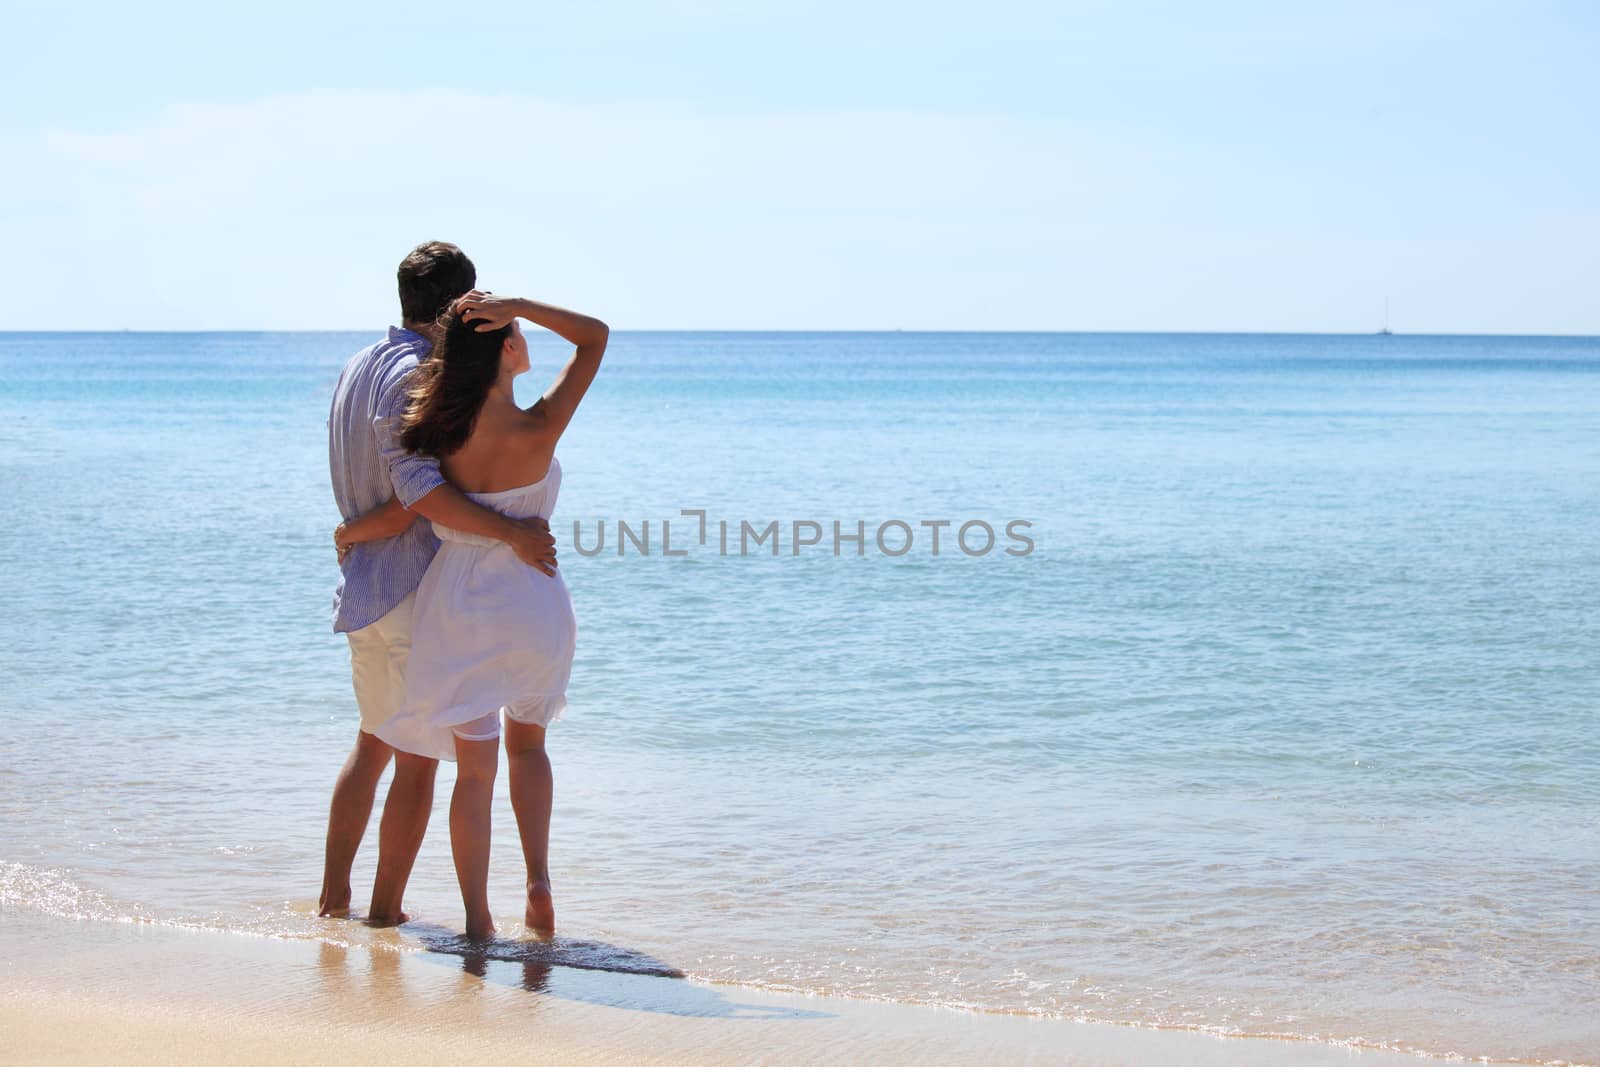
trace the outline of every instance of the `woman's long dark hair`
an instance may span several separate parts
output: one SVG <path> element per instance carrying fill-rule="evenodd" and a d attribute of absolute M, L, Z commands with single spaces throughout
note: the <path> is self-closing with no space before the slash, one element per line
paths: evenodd
<path fill-rule="evenodd" d="M 436 342 L 430 356 L 414 372 L 409 390 L 409 402 L 403 418 L 400 440 L 406 450 L 441 457 L 458 451 L 467 441 L 484 402 L 499 373 L 502 348 L 511 331 L 511 326 L 481 333 L 452 308 L 437 320 Z"/>

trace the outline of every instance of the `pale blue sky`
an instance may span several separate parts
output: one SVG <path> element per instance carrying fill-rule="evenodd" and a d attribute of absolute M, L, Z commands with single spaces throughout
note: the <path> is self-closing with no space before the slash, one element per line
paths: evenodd
<path fill-rule="evenodd" d="M 0 268 L 0 328 L 369 328 L 394 318 L 393 265 L 416 241 L 455 239 L 477 260 L 485 284 L 591 310 L 620 328 L 1211 330 L 1366 331 L 1379 325 L 1387 296 L 1397 331 L 1600 334 L 1600 135 L 1600 5 L 1584 3 L 1240 3 L 742 4 L 672 3 L 525 5 L 259 5 L 65 5 L 6 11 L 0 216 L 11 247 Z"/>

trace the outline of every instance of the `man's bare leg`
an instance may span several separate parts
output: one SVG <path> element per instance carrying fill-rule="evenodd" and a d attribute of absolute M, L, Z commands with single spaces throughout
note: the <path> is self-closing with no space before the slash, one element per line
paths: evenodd
<path fill-rule="evenodd" d="M 360 732 L 355 745 L 338 776 L 331 801 L 325 851 L 325 867 L 318 914 L 325 916 L 347 916 L 351 900 L 350 875 L 355 855 L 370 817 L 377 785 L 393 751 L 387 744 L 368 733 Z"/>
<path fill-rule="evenodd" d="M 403 894 L 431 816 L 437 760 L 395 750 L 395 772 L 386 801 L 380 825 L 379 859 L 368 921 L 379 924 L 397 924 L 408 920 L 402 909 Z"/>
<path fill-rule="evenodd" d="M 505 738 L 509 764 L 511 798 L 518 825 L 527 870 L 525 924 L 529 931 L 546 936 L 554 935 L 555 918 L 548 862 L 549 829 L 553 800 L 553 774 L 544 746 L 546 730 L 542 727 L 507 720 Z"/>

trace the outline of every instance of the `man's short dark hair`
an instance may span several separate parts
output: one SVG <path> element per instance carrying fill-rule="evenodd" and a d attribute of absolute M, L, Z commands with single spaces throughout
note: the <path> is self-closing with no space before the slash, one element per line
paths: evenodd
<path fill-rule="evenodd" d="M 433 241 L 420 244 L 403 259 L 397 271 L 399 295 L 404 321 L 418 323 L 433 323 L 455 299 L 472 290 L 476 283 L 475 266 L 460 248 L 447 242 Z"/>

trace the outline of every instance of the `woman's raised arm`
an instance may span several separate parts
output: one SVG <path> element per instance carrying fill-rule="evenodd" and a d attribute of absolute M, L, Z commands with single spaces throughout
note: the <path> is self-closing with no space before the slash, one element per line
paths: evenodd
<path fill-rule="evenodd" d="M 562 308 L 523 298 L 500 297 L 474 290 L 462 297 L 457 305 L 465 321 L 473 322 L 480 332 L 501 328 L 517 317 L 524 318 L 557 334 L 575 346 L 575 351 L 541 398 L 529 411 L 543 418 L 548 432 L 557 438 L 564 432 L 597 372 L 609 339 L 609 327 L 599 319 Z"/>

